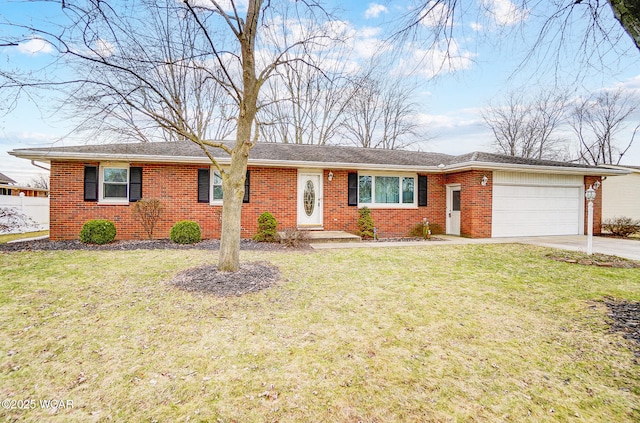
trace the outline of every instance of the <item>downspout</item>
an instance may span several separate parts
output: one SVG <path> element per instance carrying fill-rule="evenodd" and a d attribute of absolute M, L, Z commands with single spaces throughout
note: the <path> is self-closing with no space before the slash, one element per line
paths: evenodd
<path fill-rule="evenodd" d="M 50 171 L 50 169 L 36 163 L 35 164 L 35 160 L 31 160 L 31 164 L 36 167 L 43 169 L 47 171 Z"/>

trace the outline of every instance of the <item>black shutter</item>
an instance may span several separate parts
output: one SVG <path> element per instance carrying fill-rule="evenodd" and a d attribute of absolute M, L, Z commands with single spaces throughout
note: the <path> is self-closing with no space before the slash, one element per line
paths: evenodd
<path fill-rule="evenodd" d="M 244 187 L 244 194 L 243 203 L 249 203 L 250 195 L 250 170 L 246 170 L 246 175 Z"/>
<path fill-rule="evenodd" d="M 358 173 L 348 173 L 348 206 L 358 206 Z"/>
<path fill-rule="evenodd" d="M 198 202 L 203 203 L 209 203 L 210 179 L 210 169 L 198 169 L 198 179 L 197 183 L 198 189 Z"/>
<path fill-rule="evenodd" d="M 129 202 L 136 202 L 142 198 L 142 167 L 130 167 L 129 172 Z"/>
<path fill-rule="evenodd" d="M 85 166 L 84 171 L 84 201 L 98 201 L 98 166 Z"/>
<path fill-rule="evenodd" d="M 427 176 L 423 175 L 418 175 L 418 206 L 427 206 Z"/>

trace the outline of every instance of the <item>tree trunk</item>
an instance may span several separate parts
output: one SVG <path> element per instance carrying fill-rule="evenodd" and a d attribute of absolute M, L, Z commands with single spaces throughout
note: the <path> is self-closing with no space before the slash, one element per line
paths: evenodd
<path fill-rule="evenodd" d="M 633 40 L 637 48 L 640 49 L 640 1 L 636 0 L 608 0 L 613 10 L 615 17 L 620 23 Z"/>
<path fill-rule="evenodd" d="M 239 257 L 241 233 L 241 215 L 244 192 L 244 183 L 247 165 L 248 153 L 244 155 L 240 152 L 234 151 L 234 156 L 231 162 L 231 167 L 223 179 L 223 189 L 224 195 L 222 213 L 222 223 L 221 240 L 218 265 L 218 269 L 222 271 L 237 271 L 239 268 Z"/>
<path fill-rule="evenodd" d="M 255 39 L 262 0 L 253 0 L 248 3 L 246 22 L 238 36 L 241 48 L 243 87 L 243 94 L 239 99 L 239 110 L 236 140 L 231 157 L 231 163 L 229 171 L 222 174 L 223 184 L 223 200 L 221 241 L 218 265 L 218 269 L 222 271 L 237 271 L 239 267 L 239 258 L 241 231 L 241 215 L 247 166 L 249 153 L 253 145 L 252 130 L 257 112 L 258 96 L 260 85 L 256 76 L 255 51 Z"/>

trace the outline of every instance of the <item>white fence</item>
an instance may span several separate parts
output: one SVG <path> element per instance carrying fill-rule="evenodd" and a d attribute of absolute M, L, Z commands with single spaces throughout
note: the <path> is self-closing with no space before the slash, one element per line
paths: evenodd
<path fill-rule="evenodd" d="M 0 195 L 0 207 L 13 208 L 32 219 L 36 225 L 35 227 L 23 228 L 11 232 L 20 232 L 40 230 L 49 230 L 49 197 L 39 197 L 17 196 Z"/>

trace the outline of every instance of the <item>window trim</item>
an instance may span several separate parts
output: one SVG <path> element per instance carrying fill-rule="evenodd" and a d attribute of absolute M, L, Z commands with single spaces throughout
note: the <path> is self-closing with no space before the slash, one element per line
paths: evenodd
<path fill-rule="evenodd" d="M 215 166 L 211 166 L 208 168 L 209 172 L 209 185 L 208 183 L 209 197 L 208 204 L 218 206 L 223 205 L 224 199 L 214 199 L 214 188 L 215 174 L 221 174 Z M 250 186 L 251 170 L 247 169 L 245 176 L 245 182 L 244 186 L 245 190 L 243 199 L 242 203 L 250 203 Z M 227 166 L 222 168 L 226 172 L 229 170 Z M 203 200 L 199 202 L 205 203 Z"/>
<path fill-rule="evenodd" d="M 357 204 L 358 208 L 366 207 L 372 209 L 418 209 L 418 174 L 409 172 L 368 171 L 363 172 L 359 171 L 357 174 Z M 381 177 L 394 177 L 398 178 L 399 187 L 399 203 L 375 203 L 375 183 L 376 177 Z M 369 176 L 372 178 L 371 185 L 371 203 L 364 203 L 360 202 L 360 176 Z M 403 178 L 413 178 L 413 203 L 402 203 L 403 196 L 402 184 Z"/>
<path fill-rule="evenodd" d="M 210 182 L 209 180 L 210 199 L 209 204 L 214 205 L 223 205 L 223 198 L 217 199 L 215 197 L 215 189 L 214 189 L 216 185 L 214 183 L 216 179 L 216 173 L 220 180 L 220 184 L 216 186 L 222 187 L 222 178 L 220 172 L 213 165 L 210 169 Z M 229 169 L 224 168 L 223 169 L 225 172 Z"/>
<path fill-rule="evenodd" d="M 130 178 L 130 165 L 127 163 L 100 163 L 99 169 L 98 182 L 98 203 L 101 204 L 117 204 L 115 205 L 129 204 Z M 126 169 L 127 173 L 126 190 L 126 196 L 121 198 L 115 198 L 111 197 L 105 198 L 104 195 L 104 173 L 105 169 Z"/>

